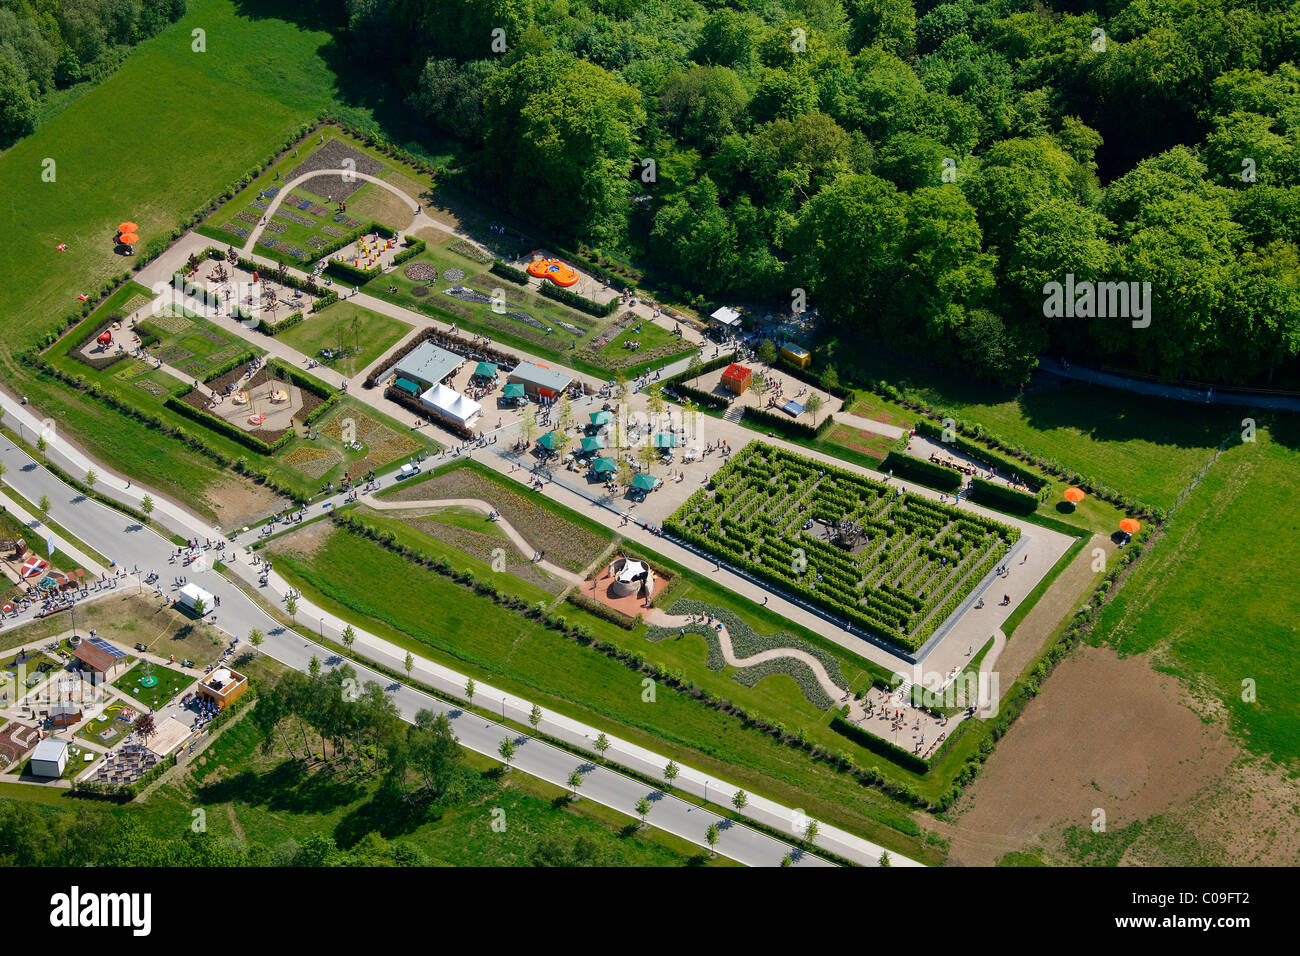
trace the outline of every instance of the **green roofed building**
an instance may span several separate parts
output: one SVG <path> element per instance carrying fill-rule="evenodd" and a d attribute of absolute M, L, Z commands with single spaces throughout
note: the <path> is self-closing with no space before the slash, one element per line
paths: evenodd
<path fill-rule="evenodd" d="M 538 439 L 538 444 L 542 447 L 549 451 L 553 451 L 559 446 L 561 438 L 558 432 L 552 431 L 545 434 Z"/>
<path fill-rule="evenodd" d="M 422 390 L 416 383 L 406 378 L 398 377 L 393 385 L 398 389 L 406 392 L 418 398 Z"/>
<path fill-rule="evenodd" d="M 592 470 L 597 474 L 613 473 L 618 469 L 614 459 L 606 457 L 600 457 L 593 460 L 592 465 Z"/>
<path fill-rule="evenodd" d="M 498 371 L 498 366 L 494 363 L 483 361 L 478 363 L 474 375 L 478 377 L 491 378 L 495 378 Z"/>
<path fill-rule="evenodd" d="M 597 436 L 584 438 L 581 441 L 581 449 L 585 452 L 591 452 L 605 449 L 607 443 L 604 438 Z"/>
<path fill-rule="evenodd" d="M 658 433 L 653 436 L 653 445 L 657 448 L 673 448 L 677 447 L 677 443 L 676 436 L 671 433 Z"/>
<path fill-rule="evenodd" d="M 589 414 L 592 426 L 602 426 L 613 422 L 613 413 L 607 410 L 603 411 L 597 412 Z"/>
<path fill-rule="evenodd" d="M 633 478 L 632 485 L 634 489 L 645 491 L 653 491 L 660 483 L 660 479 L 647 474 L 639 473 Z"/>
<path fill-rule="evenodd" d="M 525 399 L 526 395 L 525 390 L 523 385 L 514 383 L 505 385 L 503 393 L 503 397 L 507 399 Z"/>

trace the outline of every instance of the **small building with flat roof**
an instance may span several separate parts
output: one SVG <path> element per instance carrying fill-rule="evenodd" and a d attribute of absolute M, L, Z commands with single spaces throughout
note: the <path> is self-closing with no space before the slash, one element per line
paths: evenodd
<path fill-rule="evenodd" d="M 529 362 L 522 362 L 508 375 L 507 382 L 513 384 L 522 384 L 527 395 L 536 398 L 556 398 L 572 383 L 572 378 L 569 374 L 557 371 L 545 366 Z"/>
<path fill-rule="evenodd" d="M 248 688 L 248 681 L 245 676 L 226 667 L 219 666 L 201 679 L 198 684 L 197 691 L 199 695 L 213 701 L 223 710 L 245 693 Z"/>
<path fill-rule="evenodd" d="M 31 753 L 30 764 L 30 771 L 33 776 L 51 778 L 56 778 L 62 776 L 67 764 L 70 745 L 65 741 L 51 737 L 40 741 Z"/>
<path fill-rule="evenodd" d="M 401 359 L 390 369 L 390 373 L 401 379 L 405 379 L 418 385 L 423 391 L 440 384 L 464 363 L 463 357 L 440 347 L 431 342 L 424 342 Z"/>
<path fill-rule="evenodd" d="M 733 362 L 726 368 L 721 377 L 721 382 L 724 387 L 735 394 L 743 394 L 754 373 L 752 369 Z"/>

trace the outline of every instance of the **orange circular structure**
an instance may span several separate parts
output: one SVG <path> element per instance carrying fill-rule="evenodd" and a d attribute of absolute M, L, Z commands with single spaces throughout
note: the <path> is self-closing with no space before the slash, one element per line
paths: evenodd
<path fill-rule="evenodd" d="M 1082 501 L 1087 496 L 1083 490 L 1076 487 L 1069 487 L 1064 493 L 1064 498 L 1071 503 L 1076 505 Z"/>
<path fill-rule="evenodd" d="M 1134 534 L 1141 529 L 1141 524 L 1138 520 L 1130 518 L 1124 518 L 1119 523 L 1120 530 L 1128 534 Z"/>
<path fill-rule="evenodd" d="M 527 268 L 528 274 L 534 277 L 551 280 L 554 284 L 563 287 L 572 286 L 578 282 L 580 277 L 577 272 L 560 261 L 555 259 L 544 258 L 532 261 Z"/>
<path fill-rule="evenodd" d="M 138 224 L 128 221 L 120 224 L 118 228 L 118 233 L 134 233 L 138 231 Z"/>
<path fill-rule="evenodd" d="M 118 237 L 118 242 L 125 245 L 131 245 L 137 243 L 139 240 L 139 236 L 134 233 L 124 233 Z"/>

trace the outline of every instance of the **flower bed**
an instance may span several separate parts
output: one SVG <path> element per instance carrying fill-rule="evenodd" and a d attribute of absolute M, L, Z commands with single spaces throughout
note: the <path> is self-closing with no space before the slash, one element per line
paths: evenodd
<path fill-rule="evenodd" d="M 493 261 L 493 256 L 464 240 L 457 239 L 447 246 L 448 250 L 456 254 L 481 264 L 487 264 Z"/>
<path fill-rule="evenodd" d="M 436 267 L 429 263 L 419 262 L 412 262 L 405 267 L 404 273 L 408 279 L 418 282 L 428 282 L 436 280 L 438 274 Z"/>

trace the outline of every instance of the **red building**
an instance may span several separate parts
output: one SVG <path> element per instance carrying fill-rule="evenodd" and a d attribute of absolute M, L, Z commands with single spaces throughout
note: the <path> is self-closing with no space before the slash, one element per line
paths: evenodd
<path fill-rule="evenodd" d="M 743 393 L 754 373 L 753 370 L 735 363 L 731 363 L 722 374 L 722 383 L 725 388 L 738 395 Z"/>

